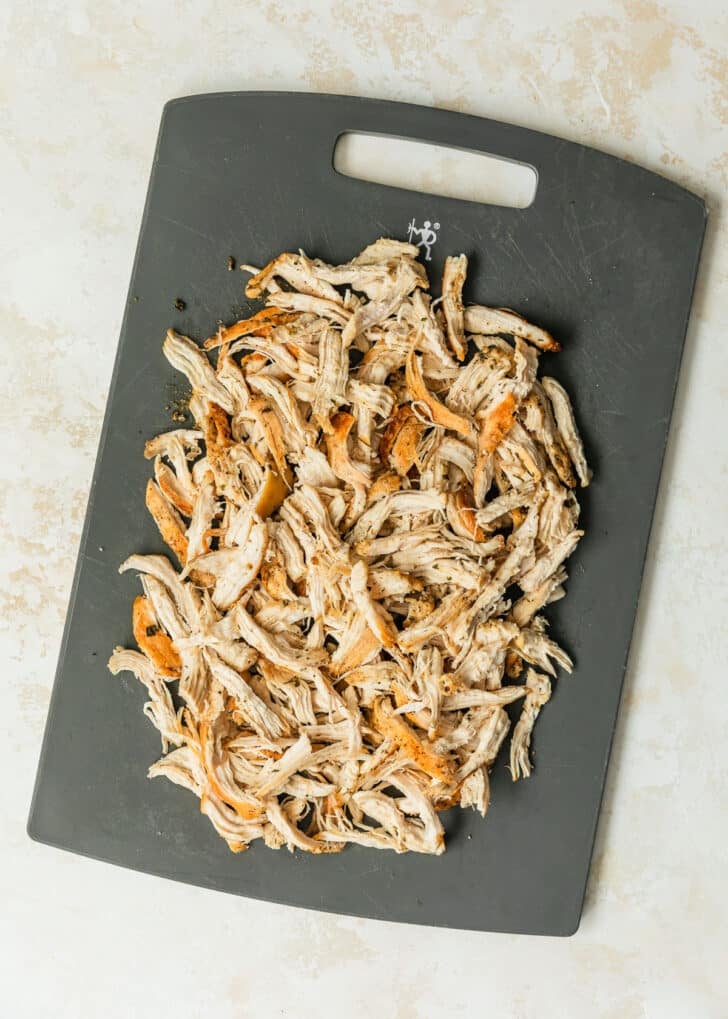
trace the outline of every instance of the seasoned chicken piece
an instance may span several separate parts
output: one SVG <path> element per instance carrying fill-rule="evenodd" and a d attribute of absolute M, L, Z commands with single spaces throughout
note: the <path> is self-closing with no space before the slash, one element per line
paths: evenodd
<path fill-rule="evenodd" d="M 406 362 L 406 377 L 408 393 L 414 407 L 422 410 L 432 423 L 446 429 L 450 429 L 467 438 L 471 436 L 473 432 L 472 422 L 452 412 L 447 406 L 437 399 L 427 387 L 422 372 L 421 360 L 412 350 Z"/>
<path fill-rule="evenodd" d="M 233 410 L 233 404 L 229 393 L 219 381 L 205 353 L 190 339 L 169 329 L 162 350 L 170 364 L 184 374 L 195 392 L 206 399 L 214 401 L 230 414 Z"/>
<path fill-rule="evenodd" d="M 305 574 L 305 561 L 303 551 L 291 527 L 284 520 L 275 524 L 274 536 L 277 545 L 281 550 L 287 574 L 294 584 L 302 580 Z"/>
<path fill-rule="evenodd" d="M 168 589 L 185 623 L 190 630 L 195 630 L 199 626 L 200 618 L 199 596 L 192 585 L 182 583 L 179 576 L 165 556 L 155 555 L 131 555 L 119 568 L 120 574 L 129 570 L 136 570 L 140 573 L 151 575 Z"/>
<path fill-rule="evenodd" d="M 257 397 L 250 400 L 247 411 L 257 424 L 263 439 L 263 443 L 267 450 L 266 463 L 272 458 L 279 475 L 284 476 L 288 470 L 288 465 L 286 460 L 287 444 L 284 438 L 284 428 L 275 412 L 263 397 Z"/>
<path fill-rule="evenodd" d="M 188 517 L 192 515 L 193 503 L 183 490 L 176 475 L 163 461 L 160 456 L 154 460 L 154 473 L 158 488 L 163 494 L 171 505 L 181 514 Z"/>
<path fill-rule="evenodd" d="M 146 459 L 155 459 L 155 473 L 159 486 L 169 500 L 173 502 L 177 509 L 189 517 L 195 498 L 195 484 L 189 468 L 188 458 L 197 459 L 200 455 L 199 441 L 202 437 L 202 432 L 190 430 L 176 430 L 156 437 L 145 444 L 144 453 Z M 162 463 L 161 457 L 167 457 L 174 469 L 174 473 Z"/>
<path fill-rule="evenodd" d="M 361 335 L 365 334 L 373 327 L 385 321 L 396 312 L 401 304 L 404 295 L 396 292 L 387 294 L 382 300 L 360 305 L 351 316 L 344 327 L 342 335 L 347 347 L 353 344 Z"/>
<path fill-rule="evenodd" d="M 357 379 L 363 382 L 375 384 L 384 384 L 389 376 L 404 366 L 411 346 L 410 334 L 409 329 L 398 322 L 394 321 L 387 330 L 383 332 L 365 354 L 361 363 L 355 371 Z M 370 330 L 371 335 L 375 335 L 375 330 Z"/>
<path fill-rule="evenodd" d="M 423 285 L 421 267 L 410 258 L 395 258 L 387 265 L 386 275 L 375 282 L 371 279 L 372 265 L 366 267 L 369 277 L 368 294 L 369 302 L 359 304 L 344 328 L 344 339 L 349 344 L 362 334 L 366 334 L 368 330 L 395 315 L 406 298 L 417 288 Z M 365 270 L 364 266 L 358 266 L 356 274 L 360 281 Z"/>
<path fill-rule="evenodd" d="M 418 690 L 425 708 L 429 713 L 429 723 L 426 731 L 430 740 L 434 739 L 439 725 L 442 701 L 443 654 L 437 646 L 428 646 L 420 649 L 416 654 L 413 671 L 413 682 Z"/>
<path fill-rule="evenodd" d="M 188 557 L 192 560 L 196 559 L 209 550 L 213 521 L 217 513 L 217 504 L 214 477 L 211 471 L 207 470 L 200 482 L 192 509 L 190 523 L 186 532 L 186 537 L 188 545 Z"/>
<path fill-rule="evenodd" d="M 534 665 L 538 666 L 554 678 L 556 674 L 551 658 L 557 662 L 566 672 L 572 672 L 573 664 L 569 657 L 555 642 L 550 640 L 542 631 L 536 628 L 539 618 L 537 617 L 529 628 L 522 628 L 513 642 L 512 647 L 525 660 Z"/>
<path fill-rule="evenodd" d="M 537 588 L 571 555 L 582 536 L 583 538 L 584 531 L 575 529 L 555 545 L 539 556 L 532 568 L 520 576 L 519 583 L 524 592 L 532 592 Z"/>
<path fill-rule="evenodd" d="M 179 678 L 181 671 L 181 659 L 169 635 L 160 629 L 160 625 L 151 602 L 143 596 L 137 596 L 133 606 L 133 629 L 134 637 L 139 647 L 151 661 L 159 675 L 166 678 Z"/>
<path fill-rule="evenodd" d="M 501 386 L 514 370 L 514 361 L 510 347 L 508 354 L 496 349 L 477 354 L 468 364 L 463 366 L 450 387 L 446 399 L 447 406 L 455 412 L 466 416 L 475 414 L 478 410 L 489 398 L 497 386 Z"/>
<path fill-rule="evenodd" d="M 209 689 L 209 669 L 201 648 L 189 648 L 181 652 L 182 663 L 180 681 L 178 687 L 178 695 L 191 711 L 199 717 L 203 716 L 205 712 L 207 694 Z"/>
<path fill-rule="evenodd" d="M 390 702 L 383 698 L 375 704 L 372 714 L 372 722 L 376 730 L 399 747 L 407 760 L 418 767 L 432 778 L 445 784 L 452 780 L 452 765 L 433 751 L 421 740 L 401 717 L 395 715 Z"/>
<path fill-rule="evenodd" d="M 362 486 L 366 488 L 370 481 L 370 466 L 361 462 L 356 463 L 351 459 L 348 448 L 348 440 L 349 434 L 355 422 L 354 416 L 346 412 L 338 412 L 330 420 L 330 433 L 326 437 L 326 442 L 331 468 L 336 477 L 353 486 Z"/>
<path fill-rule="evenodd" d="M 369 628 L 385 649 L 396 643 L 397 632 L 390 614 L 373 598 L 368 586 L 368 570 L 365 562 L 360 560 L 352 567 L 349 581 L 353 603 L 365 619 Z"/>
<path fill-rule="evenodd" d="M 235 700 L 238 709 L 255 731 L 261 735 L 272 739 L 286 733 L 286 727 L 277 714 L 255 693 L 250 685 L 240 673 L 226 665 L 212 649 L 208 648 L 205 653 L 209 667 L 213 676 Z"/>
<path fill-rule="evenodd" d="M 393 410 L 395 403 L 395 396 L 387 386 L 364 382 L 350 378 L 347 387 L 347 399 L 351 406 L 357 422 L 357 437 L 360 443 L 371 453 L 372 447 L 373 431 L 378 422 L 389 417 Z"/>
<path fill-rule="evenodd" d="M 550 698 L 551 694 L 551 685 L 549 679 L 529 668 L 526 678 L 526 686 L 528 690 L 520 716 L 513 733 L 510 750 L 510 768 L 513 781 L 531 775 L 531 766 L 529 756 L 530 743 L 534 725 L 540 711 Z"/>
<path fill-rule="evenodd" d="M 462 764 L 457 773 L 457 782 L 461 783 L 471 774 L 481 767 L 492 765 L 510 728 L 510 721 L 503 707 L 495 707 L 489 710 L 478 734 L 475 748 L 468 756 L 466 762 Z"/>
<path fill-rule="evenodd" d="M 384 495 L 372 503 L 359 518 L 347 539 L 355 548 L 361 543 L 371 542 L 379 533 L 390 517 L 408 517 L 421 519 L 423 515 L 429 516 L 445 509 L 446 499 L 442 494 L 435 491 L 421 491 L 401 490 Z M 365 546 L 362 550 L 364 554 L 369 554 Z M 399 540 L 395 538 L 394 543 L 396 549 Z"/>
<path fill-rule="evenodd" d="M 534 387 L 532 391 L 523 401 L 521 410 L 524 426 L 534 439 L 542 443 L 552 465 L 561 481 L 570 488 L 575 487 L 576 483 L 569 456 L 557 430 L 550 407 L 540 387 Z"/>
<path fill-rule="evenodd" d="M 475 518 L 478 525 L 482 528 L 489 530 L 500 525 L 504 517 L 512 511 L 528 506 L 533 500 L 536 488 L 532 483 L 520 488 L 511 490 L 485 503 L 481 508 L 476 511 Z"/>
<path fill-rule="evenodd" d="M 350 262 L 339 266 L 332 266 L 317 260 L 313 264 L 316 276 L 337 286 L 345 286 L 364 293 L 371 302 L 380 300 L 399 283 L 398 277 L 406 275 L 411 283 L 410 290 L 417 286 L 427 289 L 429 285 L 423 265 L 415 260 L 418 252 L 413 246 L 387 239 L 383 239 L 368 247 Z"/>
<path fill-rule="evenodd" d="M 357 616 L 354 622 L 344 631 L 336 649 L 331 655 L 329 665 L 330 672 L 336 677 L 344 676 L 352 670 L 369 662 L 382 650 L 382 643 L 370 628 L 366 619 L 362 616 Z"/>
<path fill-rule="evenodd" d="M 232 343 L 227 351 L 230 357 L 248 349 L 253 352 L 240 359 L 241 373 L 246 384 L 253 376 L 272 369 L 297 379 L 300 372 L 300 361 L 278 334 L 278 330 L 274 330 L 266 336 L 252 335 Z"/>
<path fill-rule="evenodd" d="M 225 612 L 238 602 L 244 590 L 252 584 L 259 574 L 268 544 L 268 533 L 265 524 L 250 517 L 247 533 L 238 542 L 236 547 L 222 548 L 202 555 L 194 562 L 194 568 L 210 574 L 215 578 L 215 585 L 212 597 L 215 606 Z"/>
<path fill-rule="evenodd" d="M 542 381 L 543 388 L 550 399 L 559 432 L 574 465 L 582 487 L 587 487 L 591 478 L 591 472 L 587 466 L 583 446 L 576 427 L 573 411 L 568 395 L 561 385 L 554 379 L 546 377 Z"/>
<path fill-rule="evenodd" d="M 491 618 L 475 627 L 471 646 L 467 655 L 452 673 L 455 683 L 486 690 L 500 690 L 502 683 L 507 651 L 518 634 L 518 628 L 513 622 L 496 618 Z"/>
<path fill-rule="evenodd" d="M 318 489 L 336 489 L 341 487 L 341 481 L 332 470 L 326 455 L 322 450 L 314 447 L 308 447 L 299 454 L 291 458 L 295 465 L 297 479 L 303 483 Z"/>
<path fill-rule="evenodd" d="M 449 634 L 451 625 L 462 613 L 469 603 L 468 597 L 461 591 L 457 590 L 446 596 L 433 611 L 418 623 L 408 627 L 399 636 L 398 645 L 404 652 L 413 653 L 425 645 L 437 640 L 449 651 L 451 641 Z"/>
<path fill-rule="evenodd" d="M 540 610 L 547 605 L 565 596 L 563 585 L 567 578 L 566 570 L 562 566 L 532 591 L 523 595 L 513 606 L 511 613 L 512 617 L 519 627 L 526 627 Z"/>
<path fill-rule="evenodd" d="M 278 471 L 269 466 L 265 470 L 253 500 L 255 513 L 262 519 L 266 519 L 277 510 L 289 494 L 292 484 L 292 476 L 289 467 L 281 475 Z"/>
<path fill-rule="evenodd" d="M 456 257 L 448 256 L 445 261 L 442 285 L 442 305 L 446 323 L 448 344 L 459 361 L 463 360 L 467 351 L 467 343 L 464 333 L 464 311 L 462 297 L 462 293 L 467 271 L 467 259 L 464 254 Z"/>
<path fill-rule="evenodd" d="M 401 405 L 387 423 L 379 445 L 379 457 L 384 464 L 391 467 L 402 476 L 407 475 L 416 461 L 418 445 L 427 427 L 416 415 L 410 405 Z"/>
<path fill-rule="evenodd" d="M 296 451 L 301 452 L 316 444 L 316 429 L 306 420 L 297 401 L 284 383 L 272 377 L 258 373 L 251 376 L 248 383 L 251 391 L 266 398 L 271 409 L 275 411 L 285 435 L 287 452 Z"/>
<path fill-rule="evenodd" d="M 275 277 L 279 277 L 300 293 L 335 302 L 342 303 L 341 297 L 334 287 L 325 282 L 317 272 L 309 259 L 303 254 L 284 253 L 274 259 L 247 282 L 245 291 L 247 296 L 251 298 L 260 297 Z"/>
<path fill-rule="evenodd" d="M 292 292 L 270 293 L 268 299 L 270 304 L 282 311 L 291 312 L 308 312 L 326 319 L 340 326 L 346 326 L 353 314 L 339 302 L 327 298 Z"/>
<path fill-rule="evenodd" d="M 204 344 L 205 349 L 210 349 L 227 344 L 246 336 L 267 336 L 274 327 L 287 324 L 297 319 L 298 314 L 284 312 L 276 308 L 263 308 L 248 319 L 240 320 L 228 327 L 220 327 L 215 335 L 208 338 Z"/>
<path fill-rule="evenodd" d="M 546 460 L 540 447 L 525 430 L 518 421 L 514 420 L 506 435 L 502 441 L 506 454 L 516 458 L 520 461 L 528 475 L 537 483 L 543 479 L 546 471 Z"/>
<path fill-rule="evenodd" d="M 460 806 L 464 808 L 470 807 L 478 811 L 484 818 L 490 803 L 490 785 L 487 767 L 480 767 L 469 775 L 462 783 L 460 789 Z"/>
<path fill-rule="evenodd" d="M 349 365 L 347 348 L 342 334 L 338 329 L 328 328 L 322 338 L 319 348 L 319 370 L 312 401 L 313 413 L 322 425 L 334 411 L 346 401 L 346 391 Z"/>
<path fill-rule="evenodd" d="M 512 392 L 507 392 L 503 399 L 481 416 L 479 423 L 476 457 L 473 478 L 473 486 L 475 501 L 481 507 L 492 480 L 492 459 L 493 455 L 514 424 L 516 408 L 515 398 Z"/>
<path fill-rule="evenodd" d="M 229 501 L 236 505 L 245 505 L 248 501 L 242 474 L 245 469 L 254 479 L 257 475 L 262 481 L 263 468 L 253 460 L 250 450 L 246 450 L 244 458 L 231 455 L 235 444 L 231 433 L 230 422 L 223 408 L 212 402 L 208 404 L 208 411 L 205 423 L 205 439 L 207 451 L 207 462 L 212 473 L 217 491 Z"/>
<path fill-rule="evenodd" d="M 158 485 L 150 479 L 147 485 L 146 494 L 146 506 L 153 518 L 164 541 L 173 552 L 183 566 L 187 561 L 188 547 L 185 524 L 177 511 L 164 495 Z"/>
<path fill-rule="evenodd" d="M 394 258 L 403 258 L 416 259 L 419 254 L 419 250 L 415 245 L 390 238 L 381 238 L 366 247 L 353 260 L 353 264 L 360 265 L 374 265 L 383 263 L 387 264 Z M 426 273 L 422 264 L 416 263 L 426 289 L 429 285 Z"/>
<path fill-rule="evenodd" d="M 515 312 L 509 309 L 473 305 L 466 308 L 464 315 L 466 332 L 485 335 L 507 334 L 521 337 L 541 349 L 551 351 L 559 351 L 562 347 L 547 331 L 534 326 Z"/>
<path fill-rule="evenodd" d="M 188 636 L 190 631 L 179 611 L 171 594 L 165 585 L 152 575 L 143 573 L 140 577 L 145 596 L 150 605 L 159 627 L 167 633 L 173 642 Z"/>
<path fill-rule="evenodd" d="M 439 317 L 434 311 L 430 297 L 419 290 L 412 295 L 411 306 L 402 309 L 399 316 L 410 328 L 415 336 L 415 348 L 422 353 L 426 377 L 432 379 L 443 380 L 449 385 L 457 376 L 460 367 L 448 348 L 443 318 Z"/>
<path fill-rule="evenodd" d="M 145 687 L 150 698 L 144 708 L 144 712 L 161 735 L 163 748 L 166 752 L 167 744 L 181 745 L 184 741 L 168 687 L 158 674 L 153 663 L 144 654 L 119 647 L 115 649 L 108 663 L 110 671 L 115 675 L 122 671 L 131 671 Z"/>
<path fill-rule="evenodd" d="M 199 757 L 189 745 L 185 745 L 172 750 L 148 769 L 148 777 L 166 777 L 175 784 L 192 792 L 199 797 L 203 794 L 205 783 L 205 777 Z"/>

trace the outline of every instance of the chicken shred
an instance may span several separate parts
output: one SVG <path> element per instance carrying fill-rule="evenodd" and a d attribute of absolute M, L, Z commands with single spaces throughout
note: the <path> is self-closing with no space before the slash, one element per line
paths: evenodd
<path fill-rule="evenodd" d="M 340 852 L 349 844 L 440 855 L 446 847 L 441 812 L 456 805 L 486 814 L 491 798 L 489 775 L 514 720 L 509 756 L 513 780 L 531 774 L 530 748 L 537 716 L 550 697 L 557 666 L 571 672 L 571 657 L 548 636 L 542 609 L 565 594 L 566 562 L 582 536 L 575 490 L 591 479 L 569 396 L 556 379 L 537 377 L 540 353 L 561 349 L 554 337 L 507 309 L 462 304 L 468 259 L 463 254 L 446 259 L 441 300 L 432 302 L 426 271 L 413 246 L 383 237 L 345 264 L 331 265 L 300 252 L 279 254 L 248 280 L 247 295 L 264 303 L 250 318 L 222 327 L 202 346 L 170 329 L 162 346 L 167 360 L 189 379 L 195 428 L 171 430 L 146 442 L 144 453 L 155 468 L 146 488 L 146 505 L 172 555 L 132 555 L 119 569 L 140 573 L 143 590 L 133 604 L 133 631 L 139 650 L 115 649 L 108 667 L 133 672 L 147 691 L 146 715 L 160 733 L 163 755 L 149 770 L 193 792 L 213 827 L 235 853 L 259 838 L 269 847 L 320 853 Z"/>

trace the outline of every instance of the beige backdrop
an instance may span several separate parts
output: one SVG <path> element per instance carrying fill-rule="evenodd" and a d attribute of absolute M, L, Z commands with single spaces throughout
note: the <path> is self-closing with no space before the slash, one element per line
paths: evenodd
<path fill-rule="evenodd" d="M 720 205 L 727 184 L 728 22 L 716 0 L 660 3 L 644 0 L 535 2 L 309 2 L 5 0 L 0 9 L 0 295 L 3 343 L 1 499 L 3 544 L 0 621 L 4 666 L 0 695 L 0 1013 L 10 1019 L 172 1016 L 183 1019 L 297 1016 L 414 1019 L 488 1015 L 498 1019 L 723 1019 L 728 1013 L 726 949 L 726 724 L 728 720 L 726 399 L 728 395 L 727 264 Z M 451 932 L 332 917 L 219 895 L 88 862 L 28 842 L 24 826 L 161 108 L 170 97 L 196 92 L 255 88 L 329 91 L 404 100 L 504 119 L 596 146 L 664 173 L 706 197 L 711 214 L 605 804 L 581 931 L 566 941 Z"/>

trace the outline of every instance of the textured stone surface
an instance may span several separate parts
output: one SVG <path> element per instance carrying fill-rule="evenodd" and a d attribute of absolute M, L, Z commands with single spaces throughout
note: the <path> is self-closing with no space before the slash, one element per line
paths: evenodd
<path fill-rule="evenodd" d="M 399 0 L 368 7 L 358 3 L 233 4 L 229 0 L 149 3 L 7 2 L 0 11 L 0 208 L 0 313 L 6 356 L 0 409 L 6 446 L 0 489 L 4 542 L 0 637 L 5 670 L 0 690 L 0 984 L 8 1017 L 157 1016 L 163 1009 L 181 1018 L 298 1015 L 303 1001 L 322 1018 L 378 1014 L 399 1019 L 488 1014 L 504 1019 L 724 1017 L 728 1011 L 724 918 L 727 895 L 724 735 L 728 711 L 723 685 L 728 628 L 724 515 L 728 500 L 723 402 L 728 395 L 726 248 L 719 201 L 728 183 L 727 19 L 718 2 L 522 3 L 417 3 Z M 413 101 L 508 120 L 590 144 L 662 172 L 706 197 L 711 213 L 584 918 L 579 933 L 569 941 L 470 934 L 346 919 L 227 897 L 88 862 L 27 841 L 25 821 L 161 107 L 171 97 L 195 92 L 257 88 L 328 91 Z"/>

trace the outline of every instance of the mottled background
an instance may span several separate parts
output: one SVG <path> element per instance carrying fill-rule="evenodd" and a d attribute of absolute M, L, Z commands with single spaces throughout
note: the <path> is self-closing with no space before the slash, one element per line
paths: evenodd
<path fill-rule="evenodd" d="M 722 1019 L 728 1014 L 726 840 L 727 602 L 725 517 L 728 506 L 724 404 L 728 395 L 726 247 L 720 204 L 728 181 L 728 21 L 721 2 L 505 2 L 276 3 L 5 0 L 0 10 L 0 311 L 6 356 L 0 405 L 4 443 L 0 499 L 3 541 L 0 625 L 5 671 L 0 688 L 0 1013 L 10 1019 L 152 1016 L 229 1019 L 299 1015 L 415 1018 L 485 1015 L 501 1018 Z M 706 198 L 710 219 L 584 918 L 578 935 L 567 941 L 450 932 L 328 916 L 227 897 L 75 858 L 29 842 L 24 826 L 162 104 L 171 97 L 197 92 L 256 88 L 327 91 L 404 100 L 504 119 L 590 144 L 664 173 Z"/>

